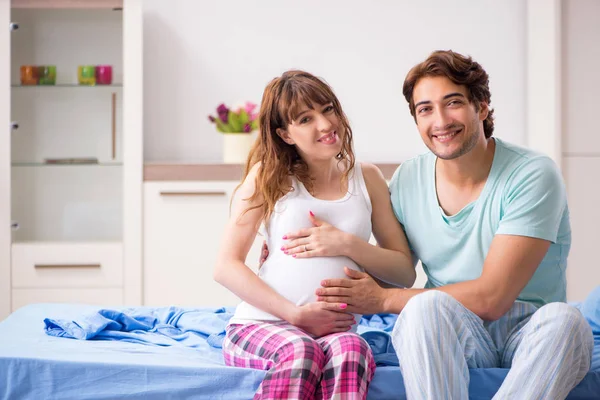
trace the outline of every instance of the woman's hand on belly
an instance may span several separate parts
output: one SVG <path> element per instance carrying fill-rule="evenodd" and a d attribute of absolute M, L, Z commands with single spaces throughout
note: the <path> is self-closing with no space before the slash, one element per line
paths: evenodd
<path fill-rule="evenodd" d="M 331 333 L 340 332 L 345 332 L 350 330 L 352 325 L 356 323 L 355 319 L 353 315 L 344 311 L 347 305 L 342 303 L 313 302 L 296 308 L 296 311 L 289 322 L 310 334 L 316 337 L 320 337 Z"/>
<path fill-rule="evenodd" d="M 310 228 L 306 228 L 295 232 L 290 232 L 283 237 L 284 243 L 281 249 L 285 254 L 298 258 L 320 257 L 345 256 L 348 252 L 348 248 L 352 235 L 337 228 L 330 224 L 323 221 L 319 220 L 311 213 L 310 218 L 314 226 Z"/>

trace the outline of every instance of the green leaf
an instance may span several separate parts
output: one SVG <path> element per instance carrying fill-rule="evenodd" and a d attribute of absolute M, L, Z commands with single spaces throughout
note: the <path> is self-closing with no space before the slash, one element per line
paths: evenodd
<path fill-rule="evenodd" d="M 249 116 L 245 110 L 241 110 L 240 115 L 239 113 L 239 118 L 242 128 L 249 122 Z"/>
<path fill-rule="evenodd" d="M 217 129 L 220 132 L 225 133 L 229 132 L 229 126 L 221 121 L 221 120 L 217 118 L 215 121 Z"/>
<path fill-rule="evenodd" d="M 242 132 L 243 130 L 243 124 L 240 119 L 239 115 L 231 111 L 230 111 L 228 116 L 229 120 L 229 124 L 231 128 L 231 132 Z"/>

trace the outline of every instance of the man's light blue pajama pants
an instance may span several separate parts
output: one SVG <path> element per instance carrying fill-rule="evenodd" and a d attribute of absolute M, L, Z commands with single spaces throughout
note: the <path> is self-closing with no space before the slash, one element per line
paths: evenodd
<path fill-rule="evenodd" d="M 538 309 L 530 303 L 518 302 L 498 321 L 484 321 L 451 296 L 441 291 L 431 290 L 413 297 L 400 314 L 392 333 L 393 344 L 399 360 L 408 399 L 456 400 L 468 398 L 469 368 L 511 368 L 509 373 L 494 399 L 564 399 L 568 394 L 583 378 L 590 368 L 593 340 L 591 328 L 580 312 L 576 308 L 564 303 L 550 303 Z"/>

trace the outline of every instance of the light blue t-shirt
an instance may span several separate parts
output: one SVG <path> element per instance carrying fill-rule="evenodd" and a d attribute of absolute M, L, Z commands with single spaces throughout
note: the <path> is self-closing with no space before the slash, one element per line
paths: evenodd
<path fill-rule="evenodd" d="M 489 176 L 478 199 L 467 205 L 455 215 L 447 216 L 438 204 L 435 183 L 436 156 L 429 152 L 402 163 L 392 178 L 390 185 L 391 198 L 395 214 L 404 227 L 409 244 L 416 258 L 421 261 L 428 280 L 426 287 L 430 288 L 475 279 L 481 275 L 485 258 L 495 234 L 517 235 L 544 239 L 553 243 L 530 281 L 519 295 L 518 300 L 534 303 L 537 307 L 550 302 L 566 301 L 566 278 L 565 273 L 571 242 L 571 234 L 565 186 L 561 175 L 555 163 L 548 157 L 524 148 L 495 139 L 496 144 L 495 153 Z"/>

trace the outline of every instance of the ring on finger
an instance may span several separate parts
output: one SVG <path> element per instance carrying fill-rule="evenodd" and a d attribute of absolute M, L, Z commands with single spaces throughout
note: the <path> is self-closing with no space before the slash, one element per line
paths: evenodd
<path fill-rule="evenodd" d="M 308 251 L 307 246 L 305 243 L 304 248 L 304 252 L 307 252 Z"/>

